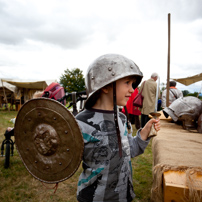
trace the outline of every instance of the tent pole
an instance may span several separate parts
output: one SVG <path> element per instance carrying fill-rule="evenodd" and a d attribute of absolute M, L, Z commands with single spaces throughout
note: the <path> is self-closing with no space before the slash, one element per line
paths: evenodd
<path fill-rule="evenodd" d="M 167 69 L 167 87 L 166 102 L 166 107 L 170 106 L 169 105 L 169 94 L 170 82 L 169 84 L 170 78 L 170 13 L 168 13 L 168 54 Z"/>

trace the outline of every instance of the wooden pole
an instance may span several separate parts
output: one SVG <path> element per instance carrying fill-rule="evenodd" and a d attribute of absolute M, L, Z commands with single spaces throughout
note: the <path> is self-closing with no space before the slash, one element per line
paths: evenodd
<path fill-rule="evenodd" d="M 170 78 L 170 12 L 168 15 L 168 54 L 167 69 L 167 87 L 166 102 L 166 107 L 170 106 L 169 105 L 169 94 L 170 82 L 169 84 Z"/>

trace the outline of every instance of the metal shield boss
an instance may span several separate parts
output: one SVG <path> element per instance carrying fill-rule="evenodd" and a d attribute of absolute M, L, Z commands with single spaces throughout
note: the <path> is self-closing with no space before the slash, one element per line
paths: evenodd
<path fill-rule="evenodd" d="M 81 132 L 77 122 L 71 112 L 60 103 L 54 100 L 46 98 L 36 98 L 38 99 L 33 99 L 24 104 L 17 115 L 15 125 L 15 141 L 18 152 L 27 170 L 36 178 L 41 181 L 48 183 L 55 183 L 63 181 L 67 179 L 73 175 L 79 167 L 82 157 L 84 145 Z"/>

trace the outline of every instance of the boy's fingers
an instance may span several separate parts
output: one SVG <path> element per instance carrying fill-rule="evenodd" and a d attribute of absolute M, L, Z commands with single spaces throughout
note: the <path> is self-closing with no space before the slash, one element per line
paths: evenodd
<path fill-rule="evenodd" d="M 154 124 L 155 126 L 155 128 L 158 132 L 160 129 L 160 122 L 158 122 Z"/>

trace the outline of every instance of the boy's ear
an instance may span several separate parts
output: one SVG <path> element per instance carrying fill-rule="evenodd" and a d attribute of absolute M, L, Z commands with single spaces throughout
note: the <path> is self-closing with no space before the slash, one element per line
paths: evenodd
<path fill-rule="evenodd" d="M 109 91 L 108 86 L 104 87 L 101 89 L 106 95 Z"/>
<path fill-rule="evenodd" d="M 109 84 L 105 86 L 101 89 L 103 93 L 107 93 L 105 94 L 109 93 L 110 90 L 113 89 L 113 85 L 111 84 Z"/>

